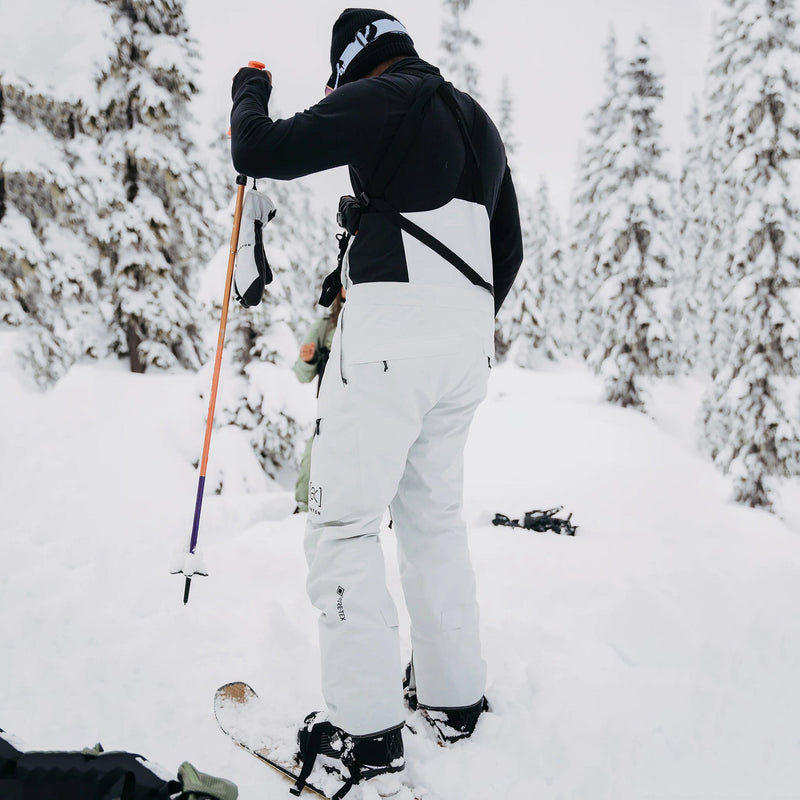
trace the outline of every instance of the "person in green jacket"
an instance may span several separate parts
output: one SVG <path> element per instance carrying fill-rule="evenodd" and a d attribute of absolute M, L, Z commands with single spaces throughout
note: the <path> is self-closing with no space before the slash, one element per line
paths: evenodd
<path fill-rule="evenodd" d="M 319 389 L 325 369 L 338 319 L 344 299 L 345 292 L 344 288 L 331 305 L 330 314 L 317 320 L 310 328 L 301 345 L 298 358 L 293 367 L 294 373 L 301 382 L 308 383 L 318 377 L 317 395 L 319 395 Z M 311 450 L 314 437 L 313 432 L 305 447 L 295 488 L 296 507 L 294 513 L 308 512 L 308 498 Z"/>

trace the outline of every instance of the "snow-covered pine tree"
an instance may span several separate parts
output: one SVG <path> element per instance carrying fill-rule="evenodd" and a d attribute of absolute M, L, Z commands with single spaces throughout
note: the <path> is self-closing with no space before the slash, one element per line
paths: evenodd
<path fill-rule="evenodd" d="M 190 131 L 189 101 L 197 90 L 190 77 L 197 59 L 183 12 L 183 0 L 97 0 L 111 9 L 114 25 L 116 50 L 99 79 L 100 105 L 99 125 L 103 128 L 103 161 L 112 168 L 119 191 L 107 198 L 100 212 L 108 227 L 106 254 L 109 264 L 117 353 L 129 356 L 132 371 L 141 372 L 148 366 L 168 367 L 177 364 L 196 369 L 202 359 L 197 307 L 194 298 L 195 278 L 219 242 L 219 233 L 213 226 L 215 203 L 223 198 L 212 198 Z"/>
<path fill-rule="evenodd" d="M 709 272 L 704 267 L 704 261 L 708 256 L 708 240 L 709 214 L 707 184 L 707 170 L 703 155 L 700 113 L 696 100 L 689 117 L 689 141 L 683 153 L 681 170 L 678 212 L 678 225 L 680 256 L 679 266 L 673 282 L 672 300 L 674 327 L 680 362 L 688 373 L 698 366 L 701 354 L 700 341 L 708 342 L 705 307 L 702 302 L 706 288 L 703 276 Z"/>
<path fill-rule="evenodd" d="M 668 287 L 675 274 L 678 259 L 673 216 L 674 194 L 672 183 L 662 164 L 661 125 L 657 118 L 658 105 L 663 97 L 661 79 L 654 69 L 647 35 L 639 34 L 633 52 L 619 78 L 619 96 L 623 110 L 619 130 L 608 140 L 610 160 L 608 177 L 614 181 L 603 199 L 605 215 L 599 226 L 597 272 L 601 285 L 596 297 L 602 320 L 597 341 L 588 360 L 605 379 L 607 400 L 625 407 L 643 408 L 642 378 L 673 373 L 677 367 Z"/>
<path fill-rule="evenodd" d="M 0 140 L 2 187 L 2 224 L 0 228 L 0 321 L 25 327 L 21 356 L 37 382 L 46 387 L 62 376 L 75 360 L 87 354 L 100 355 L 105 350 L 103 309 L 96 283 L 99 261 L 96 244 L 101 235 L 96 222 L 97 191 L 107 174 L 99 161 L 97 144 L 83 103 L 79 99 L 56 97 L 20 78 L 4 78 L 0 83 L 2 110 L 0 117 Z"/>
<path fill-rule="evenodd" d="M 513 98 L 510 87 L 508 77 L 504 76 L 502 81 L 495 122 L 505 148 L 507 160 L 513 173 L 516 165 L 515 158 L 517 154 L 518 144 L 516 129 L 516 117 Z"/>
<path fill-rule="evenodd" d="M 479 76 L 476 64 L 475 52 L 482 42 L 464 23 L 463 14 L 469 10 L 473 0 L 442 0 L 444 15 L 440 44 L 443 55 L 441 65 L 445 79 L 451 81 L 459 90 L 467 92 L 476 99 L 480 101 Z"/>
<path fill-rule="evenodd" d="M 748 0 L 725 0 L 725 13 L 717 20 L 712 50 L 707 67 L 703 117 L 701 127 L 700 175 L 703 182 L 702 199 L 706 206 L 704 234 L 702 240 L 703 249 L 697 255 L 699 266 L 698 291 L 701 307 L 701 325 L 699 363 L 707 373 L 713 373 L 714 363 L 724 363 L 733 332 L 727 329 L 729 322 L 724 314 L 718 315 L 721 298 L 728 296 L 733 288 L 729 266 L 728 244 L 735 233 L 736 220 L 734 216 L 736 184 L 726 177 L 735 155 L 730 136 L 728 122 L 736 101 L 735 83 L 732 79 L 732 61 L 739 32 L 738 18 Z"/>
<path fill-rule="evenodd" d="M 571 350 L 586 359 L 597 342 L 602 321 L 602 309 L 599 303 L 599 291 L 606 276 L 600 262 L 600 229 L 608 210 L 607 199 L 614 187 L 612 139 L 620 128 L 624 112 L 618 87 L 620 67 L 615 34 L 612 30 L 605 47 L 606 67 L 604 78 L 604 95 L 599 105 L 587 115 L 587 130 L 579 153 L 577 178 L 572 191 L 568 227 L 567 257 L 572 277 L 571 298 L 574 309 L 574 339 Z"/>
<path fill-rule="evenodd" d="M 564 272 L 560 225 L 550 202 L 547 184 L 543 179 L 533 200 L 525 198 L 520 207 L 524 242 L 524 258 L 517 280 L 497 319 L 500 340 L 509 344 L 508 357 L 520 366 L 531 368 L 544 359 L 556 359 L 563 351 L 559 344 L 559 337 L 564 337 L 566 324 L 565 292 L 567 280 Z"/>
<path fill-rule="evenodd" d="M 521 269 L 497 317 L 495 325 L 495 357 L 500 361 L 504 360 L 513 341 L 519 334 L 518 316 L 522 309 L 519 305 L 519 296 L 526 280 L 525 270 Z M 495 121 L 505 147 L 507 159 L 513 173 L 516 148 L 515 114 L 513 99 L 507 77 L 504 77 L 498 107 L 497 117 Z M 515 175 L 515 186 L 518 200 L 523 241 L 523 253 L 529 252 L 533 230 L 533 211 L 530 197 Z"/>
<path fill-rule="evenodd" d="M 537 222 L 533 201 L 524 191 L 520 191 L 518 198 L 523 245 L 523 260 L 513 285 L 497 316 L 495 328 L 495 356 L 501 361 L 511 357 L 515 362 L 529 366 L 531 362 L 530 353 L 543 345 L 547 336 L 543 323 L 541 310 L 538 304 L 541 298 L 541 275 L 537 273 L 533 257 L 537 231 Z"/>
<path fill-rule="evenodd" d="M 712 207 L 729 204 L 731 237 L 715 239 L 721 255 L 715 262 L 718 312 L 714 315 L 713 386 L 706 399 L 704 442 L 717 464 L 733 476 L 735 500 L 756 507 L 771 508 L 770 485 L 776 479 L 800 473 L 800 433 L 795 410 L 800 369 L 800 332 L 796 306 L 791 306 L 800 289 L 800 49 L 797 17 L 791 0 L 725 0 L 714 64 L 726 66 L 712 75 L 717 105 L 710 109 L 710 149 L 724 159 L 713 187 Z"/>
<path fill-rule="evenodd" d="M 569 352 L 573 334 L 574 309 L 570 287 L 571 282 L 564 254 L 562 228 L 557 214 L 551 203 L 548 183 L 543 178 L 534 198 L 533 216 L 536 223 L 532 245 L 532 258 L 534 269 L 540 276 L 541 293 L 538 305 L 542 314 L 542 320 L 546 335 L 544 354 L 552 360 Z"/>

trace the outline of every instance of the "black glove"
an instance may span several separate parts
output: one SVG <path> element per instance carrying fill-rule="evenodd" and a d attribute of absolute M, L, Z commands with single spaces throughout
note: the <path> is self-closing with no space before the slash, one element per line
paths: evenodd
<path fill-rule="evenodd" d="M 337 295 L 341 292 L 342 286 L 342 269 L 343 259 L 347 249 L 351 236 L 347 233 L 337 235 L 337 239 L 339 243 L 339 251 L 337 259 L 337 266 L 332 272 L 328 274 L 324 280 L 319 302 L 324 307 L 330 307 Z"/>
<path fill-rule="evenodd" d="M 337 222 L 339 226 L 343 228 L 352 236 L 357 234 L 360 224 L 363 207 L 360 201 L 351 195 L 345 195 L 340 198 L 337 215 Z"/>
<path fill-rule="evenodd" d="M 265 107 L 271 95 L 272 85 L 266 70 L 258 69 L 251 67 L 242 67 L 233 78 L 231 98 L 235 100 L 239 92 L 244 85 L 252 83 L 259 93 L 264 92 Z"/>

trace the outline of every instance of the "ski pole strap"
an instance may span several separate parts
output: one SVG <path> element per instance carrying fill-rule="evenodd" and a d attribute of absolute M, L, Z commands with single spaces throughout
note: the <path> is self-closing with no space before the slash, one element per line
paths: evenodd
<path fill-rule="evenodd" d="M 492 284 L 486 281 L 465 261 L 442 242 L 403 215 L 388 202 L 380 198 L 369 198 L 363 192 L 360 198 L 366 209 L 373 209 L 381 214 L 395 225 L 424 244 L 457 269 L 475 285 L 487 290 L 490 294 L 494 295 Z"/>

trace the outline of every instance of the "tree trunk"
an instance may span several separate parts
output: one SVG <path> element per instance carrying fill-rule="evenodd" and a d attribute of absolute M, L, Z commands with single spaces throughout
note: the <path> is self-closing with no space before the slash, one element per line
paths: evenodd
<path fill-rule="evenodd" d="M 131 372 L 136 373 L 144 373 L 146 365 L 142 360 L 139 353 L 139 345 L 141 344 L 142 338 L 137 326 L 133 322 L 129 322 L 126 330 L 127 342 L 129 350 L 129 355 Z"/>

